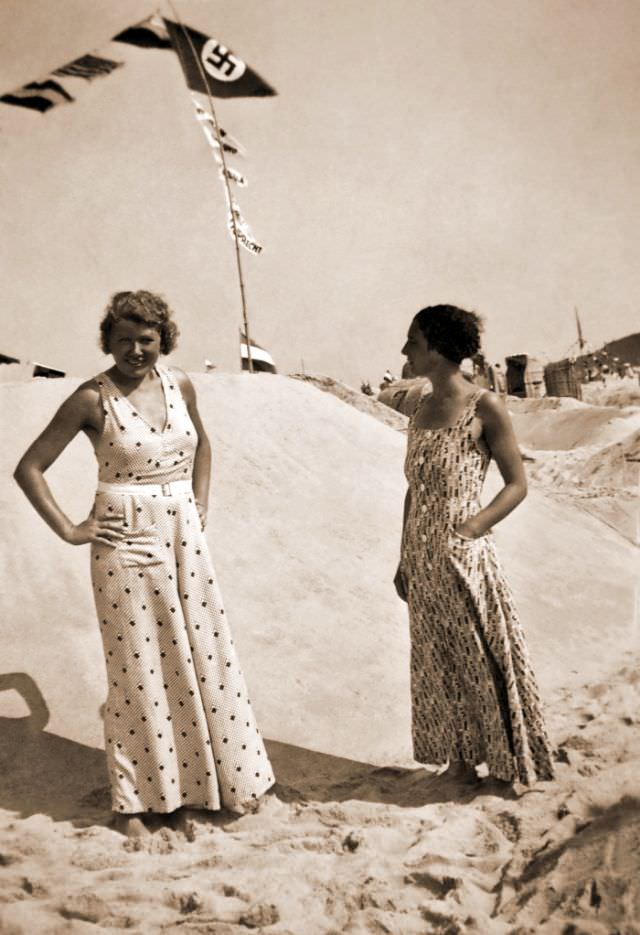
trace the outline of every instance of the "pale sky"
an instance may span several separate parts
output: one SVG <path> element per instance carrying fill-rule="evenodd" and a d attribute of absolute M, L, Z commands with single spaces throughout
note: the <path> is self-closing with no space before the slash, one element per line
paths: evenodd
<path fill-rule="evenodd" d="M 278 90 L 278 98 L 218 101 L 219 122 L 245 144 L 249 156 L 239 165 L 250 181 L 236 198 L 265 251 L 259 258 L 242 253 L 253 338 L 271 351 L 282 373 L 304 368 L 358 385 L 362 377 L 377 383 L 386 367 L 399 372 L 404 335 L 413 314 L 424 305 L 450 301 L 478 311 L 486 320 L 485 349 L 492 360 L 514 352 L 561 357 L 575 340 L 574 305 L 579 308 L 585 335 L 594 345 L 639 330 L 640 88 L 640 5 L 634 0 L 249 0 L 238 3 L 179 0 L 182 19 L 229 46 Z M 238 369 L 237 334 L 241 314 L 232 243 L 226 231 L 222 189 L 174 54 L 108 43 L 111 35 L 155 11 L 144 0 L 4 0 L 0 7 L 0 90 L 7 92 L 90 50 L 124 61 L 125 67 L 90 84 L 77 80 L 77 101 L 44 114 L 0 104 L 4 295 L 1 352 L 63 368 L 73 375 L 89 375 L 107 364 L 96 345 L 97 322 L 111 292 L 146 287 L 163 293 L 175 310 L 183 338 L 173 359 L 188 370 L 202 370 L 205 356 L 227 369 Z"/>

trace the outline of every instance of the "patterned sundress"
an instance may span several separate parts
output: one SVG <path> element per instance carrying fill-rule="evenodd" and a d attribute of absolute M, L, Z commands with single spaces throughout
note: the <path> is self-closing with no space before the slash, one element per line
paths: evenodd
<path fill-rule="evenodd" d="M 410 667 L 414 756 L 418 762 L 441 765 L 448 761 L 461 761 L 473 768 L 484 764 L 494 778 L 528 784 L 553 777 L 551 755 L 538 690 L 512 595 L 503 574 L 491 532 L 477 539 L 466 539 L 455 532 L 455 527 L 480 510 L 480 497 L 491 456 L 474 441 L 471 430 L 482 388 L 471 395 L 456 423 L 448 428 L 428 429 L 416 426 L 416 415 L 424 398 L 423 394 L 410 421 L 405 471 L 411 494 L 411 504 L 404 531 L 401 552 L 401 567 L 407 587 L 411 645 Z"/>
<path fill-rule="evenodd" d="M 223 806 L 240 812 L 273 784 L 272 770 L 256 723 L 233 643 L 190 483 L 198 438 L 178 384 L 168 369 L 156 367 L 164 393 L 167 421 L 162 431 L 150 426 L 104 372 L 97 377 L 104 413 L 104 430 L 94 446 L 99 466 L 99 482 L 122 487 L 96 493 L 95 515 L 124 515 L 127 536 L 114 547 L 93 544 L 91 551 L 92 583 L 107 667 L 108 689 L 104 721 L 106 750 L 114 810 L 122 813 L 169 812 L 183 806 L 215 810 Z M 149 493 L 145 485 L 164 484 L 164 492 Z M 169 481 L 187 489 L 170 494 Z"/>

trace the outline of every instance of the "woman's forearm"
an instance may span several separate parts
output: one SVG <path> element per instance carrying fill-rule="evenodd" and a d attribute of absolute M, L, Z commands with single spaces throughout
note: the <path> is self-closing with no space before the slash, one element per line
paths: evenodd
<path fill-rule="evenodd" d="M 404 540 L 406 526 L 410 510 L 411 502 L 411 490 L 412 489 L 408 488 L 406 494 L 404 502 L 403 517 L 401 539 L 401 552 L 402 550 L 402 544 Z"/>
<path fill-rule="evenodd" d="M 526 483 L 512 482 L 505 485 L 488 505 L 482 509 L 469 520 L 478 536 L 483 535 L 515 509 L 524 499 L 527 493 Z"/>
<path fill-rule="evenodd" d="M 406 494 L 404 504 L 403 517 L 402 532 L 404 537 L 404 532 L 406 525 L 409 513 L 411 504 L 411 490 L 412 489 L 408 488 Z"/>
<path fill-rule="evenodd" d="M 211 469 L 211 446 L 206 436 L 199 440 L 194 460 L 193 479 L 193 488 L 196 501 L 206 508 L 208 504 Z"/>
<path fill-rule="evenodd" d="M 45 479 L 42 471 L 38 468 L 20 463 L 14 473 L 14 478 L 34 508 L 52 530 L 64 541 L 68 541 L 68 536 L 74 525 L 57 504 Z"/>

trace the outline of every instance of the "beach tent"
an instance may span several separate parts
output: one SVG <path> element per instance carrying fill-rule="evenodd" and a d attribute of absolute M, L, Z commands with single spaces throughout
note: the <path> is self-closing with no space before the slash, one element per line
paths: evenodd
<path fill-rule="evenodd" d="M 539 398 L 545 396 L 544 369 L 541 362 L 524 354 L 510 356 L 506 358 L 507 369 L 506 373 L 507 389 L 508 394 L 525 398 Z"/>
<path fill-rule="evenodd" d="M 578 371 L 574 362 L 570 360 L 565 360 L 549 364 L 544 369 L 544 378 L 547 395 L 557 397 L 572 397 L 578 399 L 582 398 L 581 382 Z"/>

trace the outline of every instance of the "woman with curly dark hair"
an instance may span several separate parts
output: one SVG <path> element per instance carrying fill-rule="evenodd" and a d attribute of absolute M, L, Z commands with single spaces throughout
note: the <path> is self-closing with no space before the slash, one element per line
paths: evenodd
<path fill-rule="evenodd" d="M 459 363 L 479 353 L 481 325 L 478 315 L 450 305 L 438 305 L 422 309 L 413 319 L 403 351 L 415 375 L 429 377 L 432 392 L 423 392 L 410 420 L 405 471 L 408 482 L 400 560 L 394 583 L 400 597 L 408 603 L 411 641 L 412 732 L 415 758 L 422 763 L 445 766 L 465 778 L 491 777 L 510 783 L 517 781 L 526 784 L 553 777 L 551 757 L 538 691 L 518 616 L 491 535 L 492 527 L 506 516 L 526 497 L 527 487 L 521 457 L 508 413 L 499 397 L 464 380 Z M 490 459 L 494 458 L 505 484 L 488 505 L 481 507 L 480 496 Z"/>
<path fill-rule="evenodd" d="M 118 292 L 110 302 L 100 326 L 102 349 L 113 356 L 114 366 L 77 387 L 21 459 L 14 476 L 33 506 L 58 536 L 72 545 L 91 544 L 92 583 L 107 667 L 108 696 L 105 708 L 105 741 L 116 826 L 131 836 L 149 833 L 141 817 L 146 813 L 170 813 L 181 808 L 247 810 L 273 783 L 270 764 L 250 706 L 205 540 L 211 457 L 210 445 L 199 415 L 193 384 L 183 371 L 158 365 L 159 356 L 173 351 L 178 331 L 166 302 L 152 292 Z M 93 445 L 98 463 L 98 490 L 90 517 L 76 525 L 55 502 L 43 474 L 79 432 L 84 432 Z"/>

